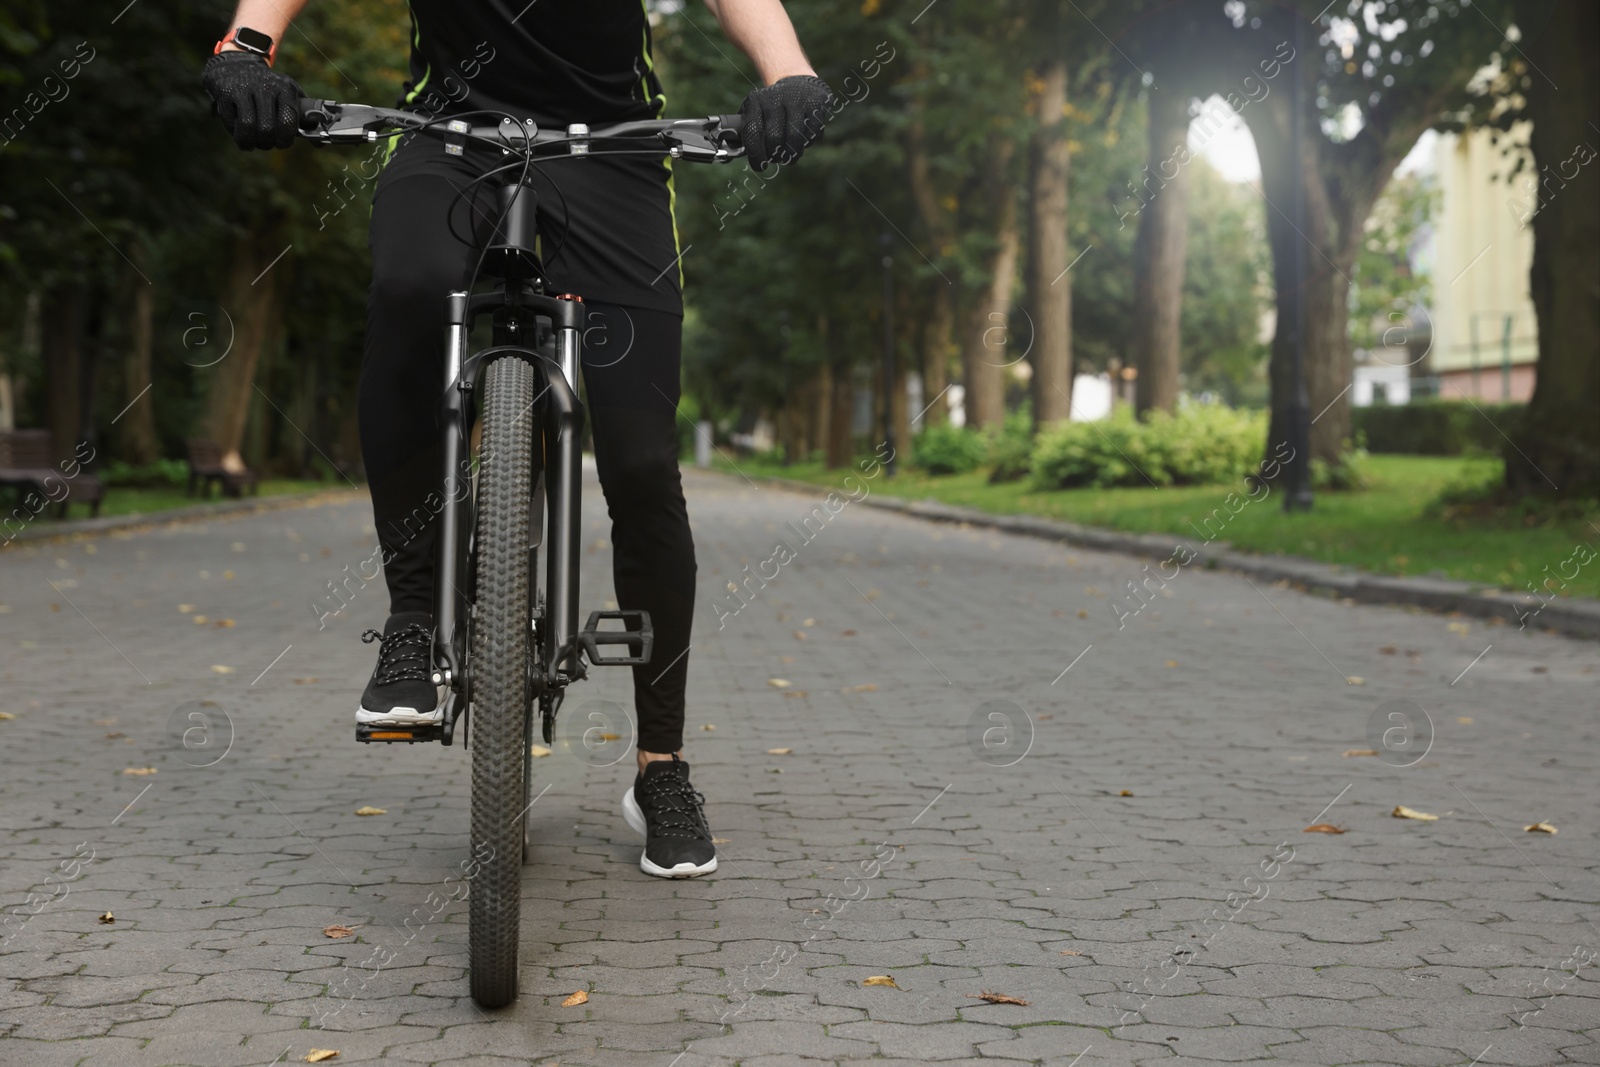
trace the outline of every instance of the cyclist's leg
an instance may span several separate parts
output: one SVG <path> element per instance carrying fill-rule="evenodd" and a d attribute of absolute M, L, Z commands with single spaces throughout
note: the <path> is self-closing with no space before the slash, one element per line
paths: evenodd
<path fill-rule="evenodd" d="M 640 752 L 665 755 L 682 748 L 686 685 L 697 566 L 678 464 L 677 410 L 681 353 L 681 317 L 670 312 L 592 303 L 586 305 L 584 373 L 597 467 L 612 523 L 614 578 L 620 608 L 648 610 L 655 635 L 651 663 L 633 668 Z"/>
<path fill-rule="evenodd" d="M 398 152 L 380 179 L 373 205 L 370 233 L 373 273 L 368 306 L 368 323 L 359 392 L 361 442 L 393 612 L 433 612 L 433 546 L 442 485 L 439 401 L 443 386 L 444 294 L 463 285 L 475 259 L 474 251 L 451 233 L 447 213 L 472 169 L 425 153 L 432 143 L 421 141 Z M 464 207 L 453 211 L 457 228 L 463 232 Z"/>

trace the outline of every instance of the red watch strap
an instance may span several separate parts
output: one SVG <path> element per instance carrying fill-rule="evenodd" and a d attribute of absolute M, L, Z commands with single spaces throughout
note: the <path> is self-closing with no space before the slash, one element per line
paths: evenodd
<path fill-rule="evenodd" d="M 213 55 L 219 54 L 223 51 L 225 44 L 236 43 L 237 28 L 236 27 L 215 44 Z M 269 66 L 273 65 L 278 44 L 275 40 L 265 57 Z M 240 51 L 252 51 L 241 46 Z M 260 54 L 255 52 L 251 54 Z"/>

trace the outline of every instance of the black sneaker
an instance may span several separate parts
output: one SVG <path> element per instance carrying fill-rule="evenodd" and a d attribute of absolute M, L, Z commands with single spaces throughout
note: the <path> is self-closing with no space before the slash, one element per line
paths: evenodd
<path fill-rule="evenodd" d="M 717 868 L 716 850 L 703 813 L 704 797 L 689 784 L 689 764 L 674 756 L 672 760 L 651 761 L 622 799 L 622 808 L 627 825 L 645 837 L 646 845 L 640 861 L 641 871 L 658 877 L 683 878 L 710 873 Z"/>
<path fill-rule="evenodd" d="M 380 641 L 378 662 L 363 694 L 357 714 L 357 724 L 396 725 L 439 724 L 443 718 L 443 688 L 435 686 L 431 679 L 431 649 L 433 628 L 431 614 L 424 612 L 391 614 L 382 634 L 369 629 L 361 636 L 364 642 Z"/>

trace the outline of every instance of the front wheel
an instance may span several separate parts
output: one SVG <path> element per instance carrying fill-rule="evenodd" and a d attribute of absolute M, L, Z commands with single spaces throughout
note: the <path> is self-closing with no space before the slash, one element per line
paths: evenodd
<path fill-rule="evenodd" d="M 515 999 L 517 991 L 526 756 L 529 744 L 526 715 L 531 560 L 529 512 L 532 486 L 534 371 L 525 361 L 512 357 L 495 360 L 485 372 L 477 511 L 473 667 L 471 826 L 473 851 L 485 855 L 470 894 L 469 925 L 471 997 L 483 1007 L 502 1007 Z"/>

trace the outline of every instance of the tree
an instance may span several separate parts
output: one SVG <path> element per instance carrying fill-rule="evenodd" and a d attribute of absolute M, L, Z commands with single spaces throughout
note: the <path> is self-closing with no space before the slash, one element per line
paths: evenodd
<path fill-rule="evenodd" d="M 1208 24 L 1207 39 L 1218 43 L 1211 87 L 1226 93 L 1251 130 L 1261 160 L 1263 195 L 1273 258 L 1277 316 L 1270 363 L 1272 405 L 1268 449 L 1288 439 L 1294 405 L 1293 366 L 1297 310 L 1303 315 L 1302 346 L 1308 398 L 1311 457 L 1336 465 L 1351 434 L 1350 386 L 1352 367 L 1348 330 L 1351 277 L 1367 215 L 1399 162 L 1428 127 L 1474 105 L 1469 82 L 1503 40 L 1501 19 L 1461 0 L 1352 0 L 1331 6 L 1313 32 L 1296 38 L 1296 23 L 1312 13 L 1257 3 L 1226 4 L 1233 32 Z M 1297 147 L 1291 139 L 1296 80 L 1300 83 L 1302 141 Z M 1289 215 L 1298 197 L 1304 200 L 1304 226 Z M 1293 41 L 1317 42 L 1302 54 Z M 1304 277 L 1305 290 L 1297 293 L 1295 279 Z"/>
<path fill-rule="evenodd" d="M 1152 197 L 1141 212 L 1136 254 L 1132 362 L 1137 369 L 1136 408 L 1140 414 L 1150 410 L 1175 411 L 1179 384 L 1181 299 L 1188 244 L 1188 139 L 1190 93 L 1175 78 L 1149 92 L 1148 138 L 1150 157 L 1143 183 Z M 1149 187 L 1153 177 L 1158 187 Z"/>
<path fill-rule="evenodd" d="M 1600 113 L 1600 76 L 1592 49 L 1600 38 L 1600 7 L 1588 0 L 1522 1 L 1515 6 L 1528 66 L 1518 78 L 1526 99 L 1526 114 L 1533 124 L 1529 145 L 1539 176 L 1537 213 L 1533 216 L 1534 254 L 1530 283 L 1539 332 L 1537 383 L 1525 417 L 1506 453 L 1506 483 L 1512 491 L 1600 496 L 1600 422 L 1594 412 L 1600 388 L 1600 200 L 1592 117 Z"/>

